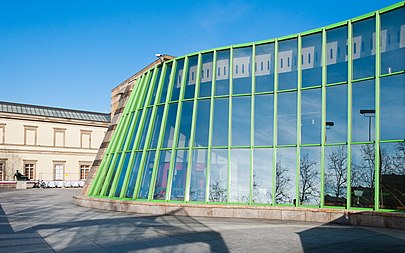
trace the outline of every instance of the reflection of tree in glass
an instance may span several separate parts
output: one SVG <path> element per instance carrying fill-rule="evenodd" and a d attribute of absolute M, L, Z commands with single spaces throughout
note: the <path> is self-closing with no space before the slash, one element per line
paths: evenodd
<path fill-rule="evenodd" d="M 266 189 L 266 193 L 264 194 L 260 191 L 262 182 L 261 181 L 262 178 L 258 178 L 255 172 L 253 172 L 253 182 L 252 201 L 255 203 L 265 203 L 269 202 L 270 203 L 271 198 L 272 200 L 271 188 Z"/>
<path fill-rule="evenodd" d="M 288 187 L 291 181 L 292 181 L 288 174 L 289 170 L 290 170 L 289 167 L 283 167 L 281 163 L 279 156 L 276 163 L 276 197 L 276 202 L 279 203 L 283 203 L 292 202 L 291 198 L 288 194 Z"/>
<path fill-rule="evenodd" d="M 370 188 L 374 188 L 375 176 L 375 152 L 374 145 L 362 145 L 360 148 L 360 163 L 353 158 L 352 166 L 352 170 L 351 185 L 353 186 Z"/>
<path fill-rule="evenodd" d="M 316 165 L 319 163 L 314 160 L 310 160 L 308 152 L 303 152 L 300 162 L 300 196 L 299 198 L 300 204 L 307 203 L 319 200 L 319 191 L 317 185 L 317 181 L 319 178 L 319 172 Z"/>
<path fill-rule="evenodd" d="M 215 183 L 210 184 L 210 190 L 209 197 L 209 201 L 216 202 L 226 202 L 227 200 L 227 191 L 225 187 L 221 187 L 223 186 L 222 180 L 219 179 L 214 182 Z"/>
<path fill-rule="evenodd" d="M 347 179 L 347 153 L 344 145 L 333 149 L 328 155 L 328 167 L 327 172 L 325 176 L 325 186 L 327 192 L 333 192 L 335 198 L 337 203 L 341 202 L 339 198 L 345 198 L 345 190 Z"/>

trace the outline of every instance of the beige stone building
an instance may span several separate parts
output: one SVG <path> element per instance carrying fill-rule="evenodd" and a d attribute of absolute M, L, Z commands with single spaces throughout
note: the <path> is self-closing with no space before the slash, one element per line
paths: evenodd
<path fill-rule="evenodd" d="M 14 175 L 17 169 L 31 180 L 59 181 L 63 182 L 85 180 L 109 125 L 110 119 L 110 114 L 65 109 L 4 102 L 0 102 L 0 181 L 9 181 L 14 180 Z"/>

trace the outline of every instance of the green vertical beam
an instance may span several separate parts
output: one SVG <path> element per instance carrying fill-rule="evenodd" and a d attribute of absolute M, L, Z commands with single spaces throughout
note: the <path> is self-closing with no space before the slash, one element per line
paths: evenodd
<path fill-rule="evenodd" d="M 210 109 L 209 130 L 208 142 L 207 167 L 206 187 L 206 191 L 205 202 L 209 202 L 210 181 L 211 159 L 211 154 L 212 140 L 213 130 L 214 108 L 214 98 L 216 81 L 216 69 L 217 51 L 215 50 L 213 51 L 212 70 L 212 81 L 211 90 L 210 105 Z"/>
<path fill-rule="evenodd" d="M 253 148 L 254 144 L 254 119 L 255 93 L 255 67 L 256 49 L 256 45 L 254 44 L 252 45 L 251 60 L 251 79 L 252 77 L 251 84 L 251 103 L 250 134 L 250 187 L 249 185 L 250 191 L 249 202 L 252 203 L 253 201 L 253 194 L 254 176 L 253 178 L 254 172 L 254 152 Z"/>
<path fill-rule="evenodd" d="M 201 76 L 202 62 L 202 55 L 200 52 L 198 55 L 198 61 L 196 69 L 196 77 L 195 90 L 193 102 L 192 122 L 190 135 L 190 139 L 188 151 L 188 161 L 186 179 L 186 184 L 185 188 L 184 201 L 189 203 L 190 199 L 190 194 L 191 176 L 193 161 L 192 162 L 193 156 L 193 151 L 195 136 L 197 111 L 198 109 L 198 102 L 197 98 L 199 94 L 200 80 Z"/>
<path fill-rule="evenodd" d="M 132 139 L 131 136 L 135 135 L 135 139 L 133 147 L 133 150 L 137 149 L 145 123 L 145 119 L 148 111 L 145 106 L 142 111 L 142 116 L 141 114 L 140 122 L 137 129 L 135 129 L 136 123 L 136 120 L 132 120 L 132 123 L 127 134 L 128 138 L 125 138 L 125 136 L 122 136 L 122 140 L 126 139 L 124 144 L 121 157 L 112 183 L 111 189 L 109 193 L 109 197 L 115 197 L 115 190 L 117 186 L 123 167 L 128 149 Z M 145 102 L 146 106 L 151 97 L 153 92 L 153 88 L 158 70 L 156 65 L 153 70 L 148 71 L 153 74 L 151 78 L 145 87 L 146 93 L 147 91 Z M 139 108 L 143 106 L 142 104 L 139 104 Z M 129 115 L 129 122 L 131 122 L 131 118 Z M 138 116 L 135 113 L 134 116 Z M 138 130 L 135 134 L 135 130 Z M 125 131 L 122 132 L 125 133 Z"/>
<path fill-rule="evenodd" d="M 111 165 L 112 166 L 109 170 L 106 177 L 105 182 L 101 190 L 100 196 L 104 196 L 105 195 L 108 189 L 109 185 L 109 183 L 111 179 L 114 169 L 112 169 L 115 165 L 117 157 L 118 156 L 114 156 L 114 159 Z M 118 140 L 116 144 L 115 150 L 118 152 L 121 151 L 116 149 L 118 147 L 122 147 L 124 139 L 125 129 L 125 128 L 118 132 Z M 142 84 L 141 91 L 143 97 L 145 93 L 150 79 L 151 73 L 151 71 L 148 71 L 147 76 Z M 137 107 L 141 106 L 140 103 L 143 100 L 138 100 L 137 103 Z M 125 156 L 122 154 L 120 158 L 121 159 Z M 126 125 L 127 125 L 129 121 L 125 124 Z M 117 169 L 118 171 L 118 166 Z"/>
<path fill-rule="evenodd" d="M 227 202 L 230 202 L 231 178 L 232 174 L 231 173 L 232 166 L 231 168 L 231 150 L 230 148 L 232 144 L 232 106 L 233 86 L 233 47 L 230 48 L 229 63 L 229 69 L 228 67 L 229 75 L 229 105 L 228 112 L 229 110 L 228 117 L 228 148 L 227 146 L 228 154 L 228 177 L 227 196 Z"/>
<path fill-rule="evenodd" d="M 171 191 L 173 178 L 173 174 L 177 164 L 176 159 L 177 152 L 176 151 L 176 147 L 177 149 L 180 127 L 180 123 L 182 111 L 182 107 L 183 103 L 182 101 L 184 97 L 184 92 L 186 84 L 186 79 L 187 77 L 189 57 L 187 55 L 184 60 L 183 71 L 182 79 L 181 81 L 180 92 L 177 111 L 175 127 L 174 131 L 172 148 L 171 149 L 172 151 L 170 161 L 170 167 L 169 174 L 167 182 L 166 199 L 166 201 L 169 201 L 171 196 Z"/>
<path fill-rule="evenodd" d="M 275 40 L 274 55 L 274 96 L 273 100 L 274 104 L 273 109 L 273 142 L 273 171 L 272 184 L 272 202 L 274 206 L 276 203 L 276 177 L 277 155 L 277 148 L 276 150 L 277 142 L 277 117 L 278 111 L 277 113 L 278 103 L 278 40 Z"/>
<path fill-rule="evenodd" d="M 353 47 L 353 34 L 352 23 L 350 20 L 348 23 L 348 88 L 347 86 L 348 92 L 348 114 L 347 137 L 347 204 L 346 208 L 351 208 L 351 153 L 352 131 L 352 88 L 353 66 L 353 57 L 352 53 Z"/>
<path fill-rule="evenodd" d="M 375 153 L 375 186 L 374 209 L 378 211 L 380 208 L 380 175 L 381 171 L 380 164 L 381 155 L 380 146 L 380 92 L 381 58 L 380 52 L 381 37 L 380 39 L 381 21 L 380 14 L 377 10 L 376 15 L 376 23 L 375 42 L 376 40 L 375 47 L 375 61 L 376 59 L 375 66 L 375 112 L 376 110 L 375 117 L 375 141 L 374 145 Z"/>
<path fill-rule="evenodd" d="M 296 149 L 296 198 L 295 205 L 298 206 L 300 205 L 300 191 L 299 193 L 300 185 L 300 156 L 301 134 L 301 99 L 302 77 L 302 71 L 301 73 L 302 65 L 302 38 L 300 34 L 298 37 L 297 64 L 298 80 L 297 87 L 298 85 L 297 94 L 297 121 L 296 128 L 297 134 L 296 132 L 297 141 L 296 139 L 297 144 Z"/>
<path fill-rule="evenodd" d="M 327 48 L 327 37 L 326 30 L 322 28 L 322 51 L 321 55 L 322 65 L 322 86 L 321 91 L 322 95 L 321 96 L 321 127 L 322 125 L 321 132 L 321 173 L 320 196 L 320 207 L 324 208 L 325 204 L 324 198 L 325 196 L 325 186 L 324 188 L 325 180 L 325 153 L 326 131 L 326 94 L 327 72 L 326 52 Z"/>
<path fill-rule="evenodd" d="M 177 64 L 177 61 L 175 60 L 172 65 L 166 97 L 164 108 L 163 118 L 162 119 L 162 123 L 159 135 L 157 148 L 154 161 L 155 160 L 153 168 L 152 177 L 150 183 L 149 193 L 148 200 L 152 200 L 153 198 L 155 187 L 155 183 L 158 170 L 159 162 L 160 158 L 160 154 L 164 139 L 165 130 L 167 122 L 168 113 L 169 109 L 169 103 L 171 96 L 171 91 L 173 86 Z M 136 195 L 133 196 L 137 196 L 139 192 L 139 187 L 136 187 Z M 140 179 L 137 179 L 137 186 L 139 183 Z"/>

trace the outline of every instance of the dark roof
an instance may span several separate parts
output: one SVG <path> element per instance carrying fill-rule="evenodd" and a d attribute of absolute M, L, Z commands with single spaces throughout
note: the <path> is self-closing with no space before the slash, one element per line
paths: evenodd
<path fill-rule="evenodd" d="M 0 101 L 0 112 L 21 114 L 26 115 L 34 115 L 39 116 L 59 118 L 79 120 L 93 121 L 102 122 L 110 122 L 110 114 L 94 112 L 75 110 L 59 108 L 42 106 L 23 104 L 6 102 Z"/>

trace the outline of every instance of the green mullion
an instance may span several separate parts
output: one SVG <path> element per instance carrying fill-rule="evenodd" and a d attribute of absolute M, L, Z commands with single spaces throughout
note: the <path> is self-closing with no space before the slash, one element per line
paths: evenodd
<path fill-rule="evenodd" d="M 405 2 L 403 1 L 400 2 L 395 4 L 394 4 L 384 8 L 379 11 L 379 14 L 383 14 L 382 13 L 390 11 L 397 8 L 401 7 L 405 5 Z"/>
<path fill-rule="evenodd" d="M 273 146 L 253 146 L 254 149 L 260 148 L 258 149 L 269 148 L 273 148 Z"/>
<path fill-rule="evenodd" d="M 125 159 L 125 151 L 127 151 L 130 144 L 132 138 L 126 138 L 126 140 L 123 147 L 123 154 L 121 157 L 114 179 L 112 183 L 111 189 L 116 189 L 120 175 L 122 171 Z M 147 93 L 146 96 L 145 104 L 148 104 L 148 101 L 150 101 L 153 91 L 154 85 L 158 70 L 157 66 L 155 66 L 153 72 L 152 76 L 150 80 L 144 88 Z M 146 115 L 148 110 L 143 107 L 141 118 L 139 123 L 133 148 L 134 150 L 138 147 L 141 135 L 145 122 Z M 132 123 L 127 134 L 127 135 L 134 134 L 136 124 L 135 120 L 132 120 Z M 112 197 L 115 195 L 115 191 L 110 190 L 109 196 Z M 133 157 L 133 153 L 131 153 L 130 161 Z M 152 73 L 151 69 L 148 73 Z M 125 139 L 123 135 L 121 139 Z M 138 104 L 138 107 L 143 105 Z M 129 122 L 131 120 L 129 116 Z M 134 115 L 134 117 L 138 115 Z"/>
<path fill-rule="evenodd" d="M 325 191 L 325 186 L 324 188 L 325 180 L 325 152 L 326 130 L 326 94 L 327 72 L 327 64 L 326 60 L 327 40 L 326 31 L 324 28 L 322 31 L 322 53 L 321 57 L 322 61 L 322 73 L 321 104 L 322 111 L 321 114 L 321 148 L 321 174 L 320 197 L 320 206 L 322 209 L 325 205 L 324 203 Z"/>
<path fill-rule="evenodd" d="M 189 58 L 186 55 L 184 62 L 183 69 L 183 73 L 181 83 L 179 99 L 175 126 L 173 138 L 172 151 L 170 161 L 170 166 L 168 178 L 167 182 L 166 195 L 166 201 L 170 200 L 173 177 L 173 171 L 175 170 L 176 166 L 175 162 L 176 160 L 176 150 L 178 142 L 178 138 L 180 129 L 180 123 L 182 111 L 182 107 L 183 103 L 182 101 L 184 97 L 184 92 L 186 84 L 186 79 L 187 75 Z"/>
<path fill-rule="evenodd" d="M 276 149 L 277 143 L 277 112 L 278 104 L 277 106 L 278 100 L 278 40 L 275 40 L 274 45 L 275 45 L 274 52 L 274 96 L 273 103 L 274 101 L 273 108 L 273 141 L 273 167 L 272 174 L 273 172 L 272 179 L 272 204 L 275 205 L 276 203 L 276 175 L 277 153 L 277 147 Z"/>
<path fill-rule="evenodd" d="M 159 133 L 158 144 L 156 150 L 155 159 L 155 163 L 154 163 L 152 175 L 149 188 L 149 193 L 148 200 L 153 200 L 153 196 L 155 188 L 155 184 L 156 176 L 158 169 L 159 162 L 160 158 L 160 154 L 164 139 L 164 134 L 166 126 L 168 114 L 169 107 L 169 103 L 171 96 L 171 91 L 174 84 L 175 74 L 177 65 L 177 61 L 175 59 L 172 64 L 172 66 L 169 80 L 168 91 L 166 95 L 166 101 L 165 99 L 164 109 L 161 128 Z M 136 195 L 134 192 L 134 196 L 138 195 L 139 191 L 138 187 L 136 187 Z M 140 180 L 138 177 L 137 180 L 137 184 L 138 186 Z"/>
<path fill-rule="evenodd" d="M 214 96 L 214 98 L 227 98 L 231 96 L 229 95 L 218 95 Z"/>
<path fill-rule="evenodd" d="M 401 70 L 403 71 L 399 71 L 385 74 L 380 74 L 380 77 L 383 77 L 396 75 L 405 73 L 405 70 Z"/>
<path fill-rule="evenodd" d="M 208 142 L 207 167 L 206 186 L 206 190 L 205 201 L 207 204 L 209 200 L 210 180 L 211 158 L 212 140 L 213 125 L 214 107 L 214 100 L 216 73 L 216 65 L 217 53 L 216 49 L 213 53 L 212 77 L 211 94 L 210 109 L 209 130 Z"/>
<path fill-rule="evenodd" d="M 155 85 L 159 85 L 156 93 L 155 100 L 153 106 L 151 118 L 151 122 L 148 130 L 144 148 L 143 151 L 140 165 L 138 172 L 142 169 L 144 168 L 144 164 L 145 160 L 147 147 L 149 146 L 150 140 L 149 141 L 151 132 L 150 128 L 155 124 L 155 119 L 157 104 L 159 100 L 157 98 L 160 93 L 162 89 L 163 84 L 162 83 L 164 79 L 166 69 L 166 65 L 163 65 L 162 68 L 160 77 L 159 82 Z M 131 170 L 127 169 L 126 173 L 121 191 L 120 195 L 120 199 L 125 197 L 130 178 L 131 172 Z M 131 152 L 131 156 L 128 165 L 129 168 L 132 168 L 137 150 L 133 149 Z M 139 175 L 143 175 L 138 173 L 137 178 L 138 180 Z M 136 183 L 135 185 L 134 189 L 135 187 L 136 189 Z"/>
<path fill-rule="evenodd" d="M 297 86 L 298 84 L 297 97 L 297 126 L 296 124 L 297 131 L 296 162 L 296 200 L 295 205 L 298 206 L 300 205 L 299 197 L 300 197 L 299 189 L 300 189 L 300 155 L 301 133 L 301 97 L 302 79 L 302 75 L 301 71 L 302 67 L 302 48 L 301 50 L 302 44 L 302 38 L 300 34 L 298 37 L 298 50 L 297 55 L 298 53 L 297 61 L 298 81 Z"/>
<path fill-rule="evenodd" d="M 351 208 L 351 153 L 352 131 L 352 92 L 353 62 L 353 58 L 352 53 L 353 47 L 353 35 L 352 22 L 349 21 L 348 24 L 348 79 L 348 114 L 347 137 L 347 156 L 348 154 L 347 161 L 347 204 L 346 208 Z"/>
<path fill-rule="evenodd" d="M 196 75 L 195 92 L 193 100 L 194 101 L 193 106 L 192 122 L 190 135 L 190 139 L 188 151 L 188 161 L 186 178 L 186 182 L 184 198 L 185 203 L 190 201 L 190 197 L 189 195 L 190 191 L 191 179 L 191 174 L 193 162 L 192 160 L 193 158 L 193 151 L 195 136 L 196 123 L 196 119 L 198 107 L 197 100 L 199 93 L 200 83 L 202 64 L 202 55 L 200 52 L 198 55 L 198 59 L 196 71 Z"/>
<path fill-rule="evenodd" d="M 124 139 L 125 128 L 124 128 L 117 132 L 118 136 L 118 140 L 116 144 L 115 149 L 118 152 L 117 147 L 122 147 Z M 142 95 L 142 97 L 147 89 L 147 85 L 150 79 L 151 71 L 147 72 L 147 76 L 142 84 L 141 90 L 140 91 Z M 110 169 L 107 174 L 105 180 L 105 182 L 109 182 L 111 179 L 114 169 Z M 109 185 L 110 184 L 106 183 L 102 187 L 100 195 L 105 195 L 108 187 Z M 119 163 L 117 167 L 117 172 L 121 163 L 122 164 L 123 159 L 125 155 L 121 155 Z M 114 156 L 114 159 L 111 165 L 111 166 L 115 166 L 117 156 Z M 128 127 L 128 123 L 130 122 L 130 117 L 128 113 L 128 118 L 126 123 L 125 126 Z M 137 107 L 139 107 L 142 100 L 137 99 Z"/>
<path fill-rule="evenodd" d="M 345 142 L 339 142 L 337 143 L 325 143 L 325 146 L 337 146 L 346 145 L 349 143 Z"/>
<path fill-rule="evenodd" d="M 254 177 L 253 178 L 254 170 L 254 157 L 253 153 L 254 153 L 253 149 L 254 143 L 254 117 L 255 95 L 255 65 L 256 51 L 256 47 L 253 43 L 252 48 L 251 69 L 251 104 L 250 135 L 250 187 L 249 185 L 250 192 L 249 199 L 249 203 L 252 204 L 253 200 L 253 189 L 254 181 L 253 183 Z"/>
<path fill-rule="evenodd" d="M 267 91 L 263 92 L 256 92 L 255 95 L 261 95 L 274 94 L 274 91 Z"/>
<path fill-rule="evenodd" d="M 231 96 L 233 97 L 245 97 L 253 95 L 250 93 L 245 93 L 243 94 L 235 94 Z"/>
<path fill-rule="evenodd" d="M 296 90 L 298 89 L 295 88 L 291 89 L 279 90 L 278 93 L 282 93 L 287 92 L 298 91 Z M 298 63 L 298 58 L 297 61 Z"/>
<path fill-rule="evenodd" d="M 105 177 L 105 176 L 108 171 L 111 159 L 115 158 L 111 153 L 116 150 L 117 143 L 119 139 L 120 133 L 125 124 L 124 121 L 126 117 L 125 116 L 130 109 L 125 107 L 121 118 L 118 120 L 116 129 L 112 137 L 105 153 L 107 155 L 109 155 L 107 159 L 103 159 L 96 176 L 96 181 L 91 185 L 93 186 L 89 194 L 91 196 L 98 194 L 102 186 L 102 181 Z M 141 92 L 140 91 L 146 75 L 145 74 L 138 79 L 140 80 L 136 82 L 134 86 L 133 91 L 130 96 L 127 103 L 132 106 L 133 102 L 136 98 L 135 93 Z"/>
<path fill-rule="evenodd" d="M 323 86 L 321 85 L 316 85 L 318 86 L 305 87 L 301 87 L 301 91 L 306 90 L 310 90 L 320 88 Z"/>
<path fill-rule="evenodd" d="M 343 82 L 330 83 L 330 84 L 327 83 L 326 85 L 327 87 L 340 85 L 345 84 L 349 83 L 346 81 L 341 81 Z"/>
<path fill-rule="evenodd" d="M 299 147 L 318 147 L 322 145 L 318 143 L 319 144 L 300 144 Z"/>
<path fill-rule="evenodd" d="M 233 85 L 233 48 L 230 48 L 229 65 L 229 70 L 228 68 L 229 74 L 229 95 L 228 122 L 228 171 L 228 175 L 227 196 L 227 202 L 231 201 L 230 200 L 231 174 L 231 150 L 230 148 L 232 144 L 232 105 Z"/>
<path fill-rule="evenodd" d="M 353 83 L 364 81 L 371 80 L 375 78 L 375 76 L 371 76 L 367 77 L 358 79 L 352 80 L 352 84 Z"/>
<path fill-rule="evenodd" d="M 375 84 L 375 119 L 375 149 L 374 147 L 375 153 L 375 184 L 374 188 L 375 192 L 374 203 L 374 210 L 378 211 L 380 208 L 380 172 L 381 174 L 380 167 L 381 152 L 380 149 L 380 77 L 381 67 L 380 42 L 381 44 L 380 33 L 381 26 L 380 19 L 380 13 L 376 11 L 376 55 L 375 53 L 376 61 L 376 66 L 375 70 L 376 72 L 375 77 L 376 75 Z"/>
<path fill-rule="evenodd" d="M 297 147 L 297 145 L 295 144 L 290 144 L 286 145 L 279 145 L 275 146 L 278 148 L 288 148 Z"/>
<path fill-rule="evenodd" d="M 401 140 L 379 140 L 380 143 L 389 143 L 400 142 L 404 142 L 405 140 L 403 139 Z"/>

